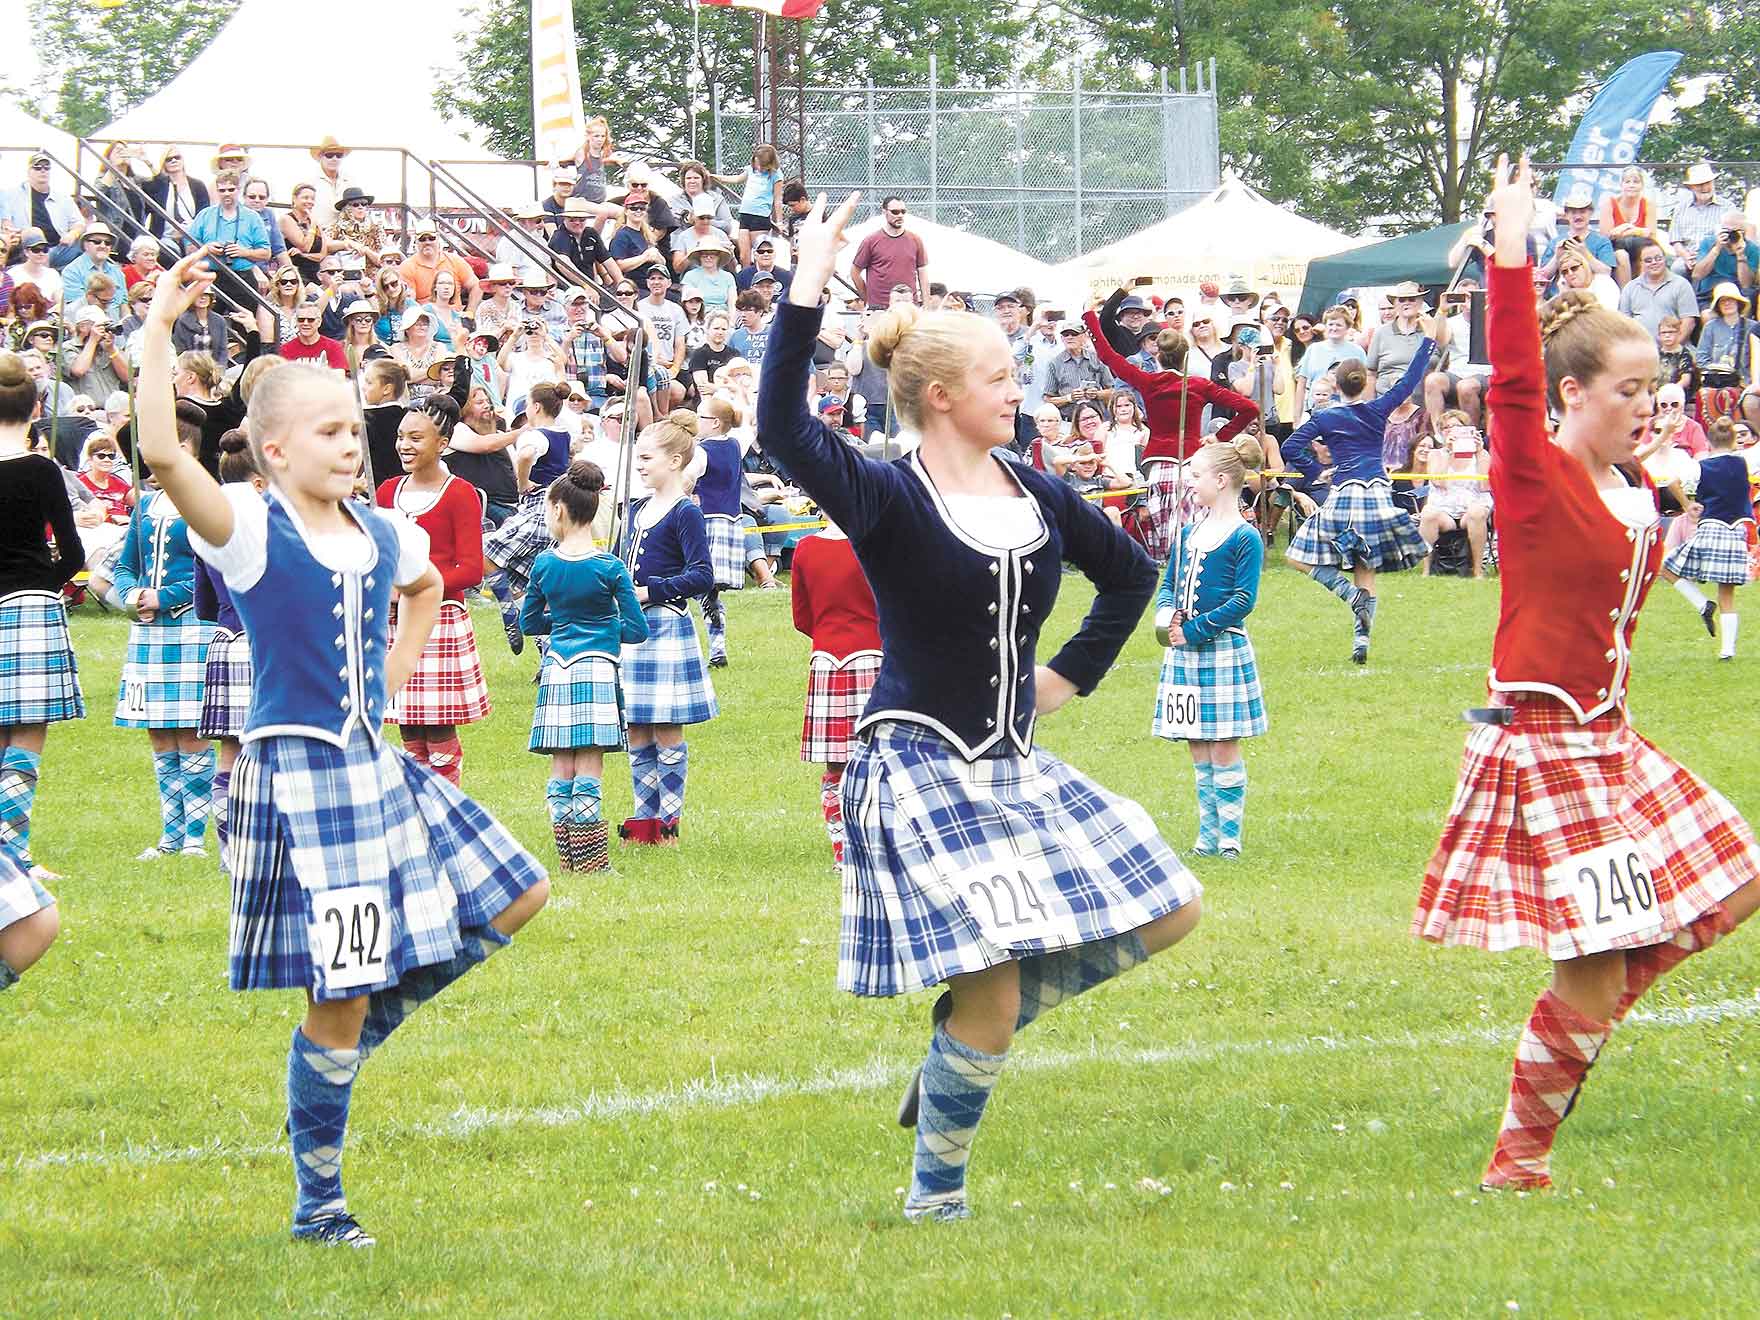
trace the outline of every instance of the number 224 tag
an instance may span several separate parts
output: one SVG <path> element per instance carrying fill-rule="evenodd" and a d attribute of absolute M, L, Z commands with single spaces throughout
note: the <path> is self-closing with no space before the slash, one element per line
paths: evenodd
<path fill-rule="evenodd" d="M 968 868 L 953 878 L 952 887 L 965 910 L 977 923 L 988 942 L 1004 947 L 1014 947 L 1031 940 L 1059 947 L 1081 941 L 1073 918 L 1048 896 L 1054 884 L 1048 863 L 1042 858 L 1025 859 L 1006 857 Z"/>

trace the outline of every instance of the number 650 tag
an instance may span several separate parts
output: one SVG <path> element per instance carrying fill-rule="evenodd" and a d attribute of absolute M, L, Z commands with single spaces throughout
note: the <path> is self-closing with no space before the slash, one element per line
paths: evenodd
<path fill-rule="evenodd" d="M 328 989 L 337 990 L 378 984 L 385 979 L 387 949 L 390 933 L 385 890 L 379 886 L 363 885 L 323 892 L 314 897 L 314 919 L 318 935 L 315 951 Z"/>
<path fill-rule="evenodd" d="M 1027 859 L 1006 856 L 965 869 L 953 878 L 951 887 L 966 912 L 975 920 L 986 940 L 1001 947 L 1016 947 L 1025 942 L 1042 942 L 1055 948 L 1080 942 L 1081 935 L 1071 914 L 1052 897 L 1055 887 L 1049 865 L 1043 857 Z"/>
<path fill-rule="evenodd" d="M 1161 689 L 1160 698 L 1161 733 L 1189 737 L 1200 729 L 1202 694 L 1196 685 L 1166 685 Z"/>

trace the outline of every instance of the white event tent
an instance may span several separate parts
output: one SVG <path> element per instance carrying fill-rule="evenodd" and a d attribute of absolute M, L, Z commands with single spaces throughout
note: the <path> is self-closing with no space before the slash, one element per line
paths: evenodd
<path fill-rule="evenodd" d="M 71 136 L 50 126 L 9 101 L 0 101 L 0 188 L 13 188 L 25 181 L 26 153 L 34 149 L 46 150 L 70 166 L 74 164 L 76 143 Z M 57 190 L 61 190 L 64 185 L 56 184 Z"/>
<path fill-rule="evenodd" d="M 1031 287 L 1042 304 L 1066 299 L 1070 306 L 1079 306 L 1080 283 L 1064 270 L 1039 261 L 996 241 L 940 224 L 913 213 L 905 226 L 923 241 L 927 259 L 924 282 L 940 281 L 951 289 L 988 296 L 1007 288 Z M 882 228 L 882 218 L 877 215 L 847 229 L 848 244 L 839 256 L 838 272 L 847 279 L 855 252 L 864 238 Z"/>
<path fill-rule="evenodd" d="M 154 164 L 162 145 L 187 145 L 191 172 L 211 178 L 212 142 L 225 141 L 250 148 L 252 171 L 270 182 L 275 202 L 285 202 L 293 185 L 318 171 L 308 146 L 329 134 L 353 150 L 343 163 L 343 177 L 374 194 L 380 207 L 404 200 L 425 210 L 430 196 L 427 173 L 402 159 L 399 147 L 420 160 L 497 162 L 496 154 L 472 141 L 434 105 L 434 92 L 455 74 L 459 50 L 455 36 L 468 22 L 473 0 L 377 0 L 365 7 L 357 0 L 305 0 L 293 9 L 278 0 L 244 0 L 235 15 L 179 75 L 153 96 L 92 136 L 98 140 L 121 139 L 144 145 Z M 458 176 L 503 206 L 534 197 L 536 190 L 531 168 L 500 163 L 454 167 Z M 336 45 L 337 33 L 368 33 L 394 35 L 395 58 L 361 61 Z M 281 70 L 283 80 L 271 89 L 261 77 L 264 70 Z M 456 204 L 458 199 L 441 194 L 439 205 Z"/>
<path fill-rule="evenodd" d="M 1119 286 L 1147 276 L 1159 292 L 1185 294 L 1207 279 L 1220 282 L 1238 274 L 1259 290 L 1276 289 L 1292 299 L 1301 289 L 1309 262 L 1370 241 L 1354 238 L 1302 217 L 1267 199 L 1228 170 L 1222 182 L 1212 193 L 1173 216 L 1057 267 L 1057 272 L 1079 284 L 1088 296 L 1103 298 Z"/>

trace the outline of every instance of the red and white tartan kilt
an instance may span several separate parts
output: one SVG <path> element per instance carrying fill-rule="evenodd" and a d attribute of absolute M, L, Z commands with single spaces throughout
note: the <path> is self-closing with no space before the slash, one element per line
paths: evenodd
<path fill-rule="evenodd" d="M 1425 875 L 1410 932 L 1429 941 L 1499 950 L 1536 947 L 1557 961 L 1612 949 L 1647 946 L 1669 938 L 1760 873 L 1760 847 L 1751 828 L 1724 797 L 1635 732 L 1619 709 L 1581 725 L 1563 704 L 1542 694 L 1508 694 L 1496 698 L 1518 709 L 1514 724 L 1475 726 L 1468 738 L 1455 797 Z M 1636 850 L 1647 865 L 1655 897 L 1653 926 L 1609 936 L 1579 907 L 1575 887 L 1548 886 L 1544 872 L 1592 849 L 1615 844 Z"/>
<path fill-rule="evenodd" d="M 462 725 L 483 719 L 490 712 L 490 698 L 468 610 L 460 601 L 443 600 L 436 624 L 407 684 L 386 703 L 384 721 L 388 724 L 424 726 Z M 398 613 L 393 607 L 388 644 L 395 645 Z"/>
<path fill-rule="evenodd" d="M 819 763 L 846 763 L 853 758 L 859 746 L 853 731 L 865 708 L 882 664 L 881 652 L 863 651 L 841 659 L 817 650 L 811 656 L 801 747 L 801 760 Z"/>
<path fill-rule="evenodd" d="M 1146 501 L 1138 521 L 1139 534 L 1146 550 L 1157 563 L 1165 563 L 1171 553 L 1175 516 L 1181 502 L 1179 498 L 1183 491 L 1185 508 L 1183 521 L 1189 523 L 1196 520 L 1189 481 L 1181 478 L 1182 463 L 1171 459 L 1156 459 L 1145 466 Z"/>

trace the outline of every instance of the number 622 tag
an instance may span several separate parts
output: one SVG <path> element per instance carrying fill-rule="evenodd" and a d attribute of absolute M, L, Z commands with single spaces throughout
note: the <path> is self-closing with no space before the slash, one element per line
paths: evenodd
<path fill-rule="evenodd" d="M 1054 896 L 1055 886 L 1049 864 L 1043 857 L 1027 859 L 1005 856 L 970 867 L 953 876 L 950 887 L 966 912 L 976 922 L 986 940 L 1001 947 L 1015 947 L 1029 941 L 1055 948 L 1079 943 L 1083 939 L 1072 914 Z"/>
<path fill-rule="evenodd" d="M 334 991 L 378 984 L 384 981 L 391 925 L 386 910 L 386 891 L 380 886 L 364 885 L 326 891 L 313 897 L 313 914 L 317 937 L 313 953 L 321 967 L 326 987 Z"/>

